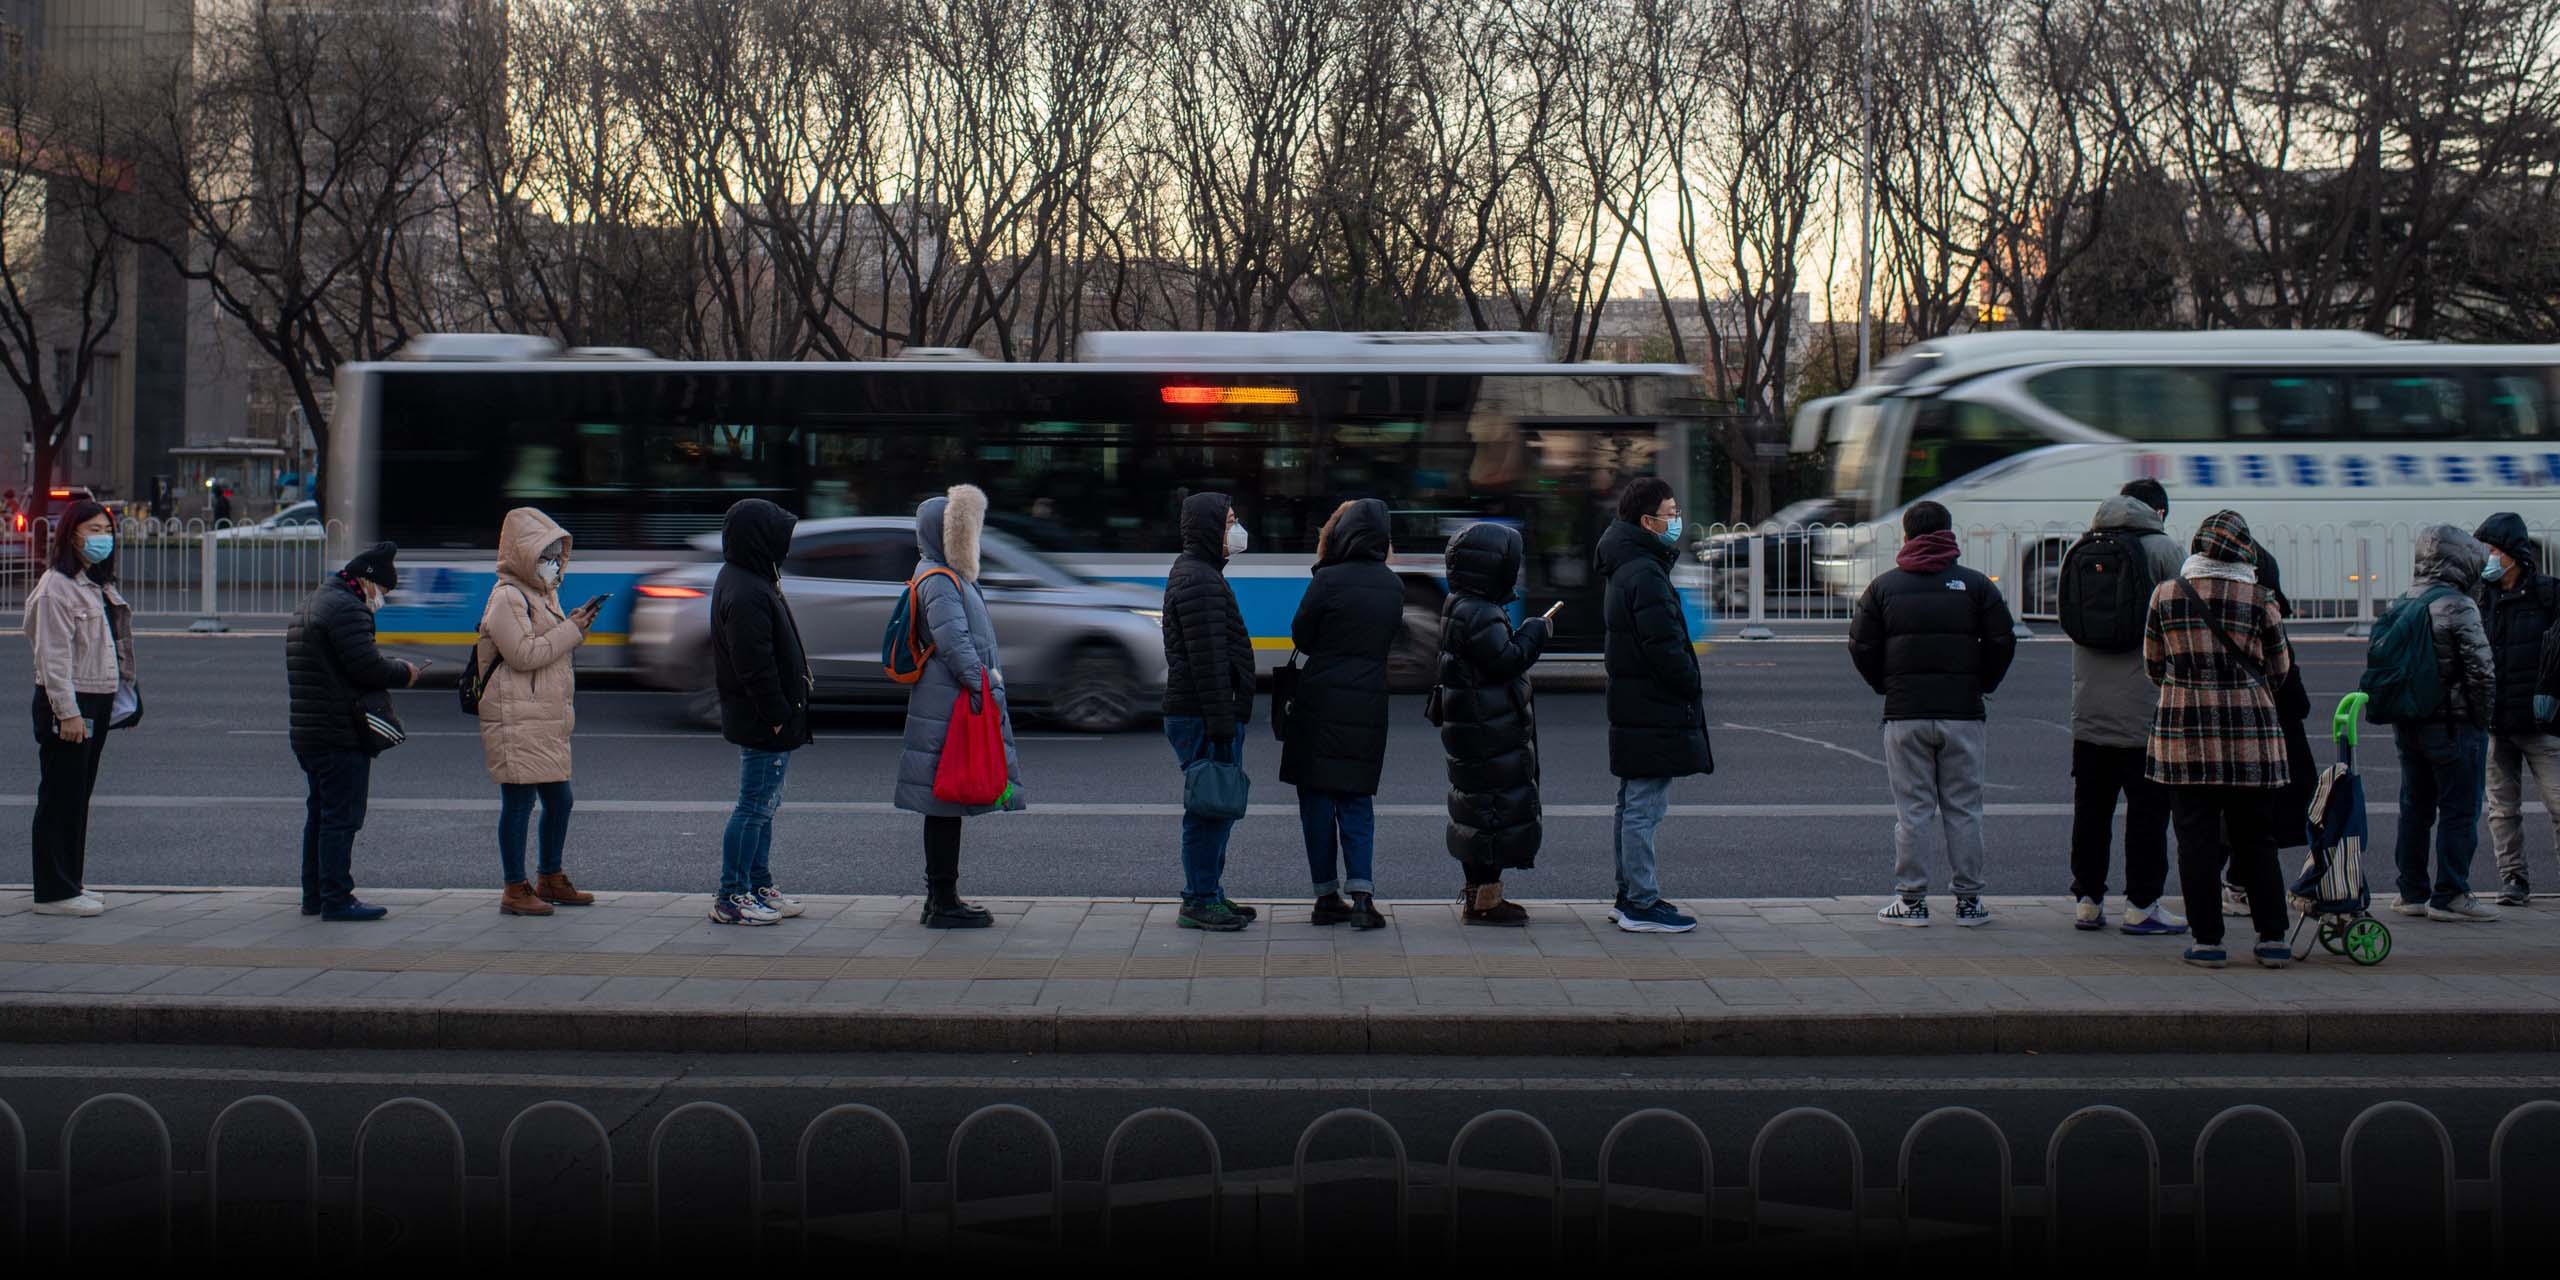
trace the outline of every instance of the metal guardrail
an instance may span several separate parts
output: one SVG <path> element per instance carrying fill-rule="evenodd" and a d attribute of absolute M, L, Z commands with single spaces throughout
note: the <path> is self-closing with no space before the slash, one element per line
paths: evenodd
<path fill-rule="evenodd" d="M 1655 1107 L 1624 1115 L 1601 1142 L 1590 1180 L 1573 1178 L 1555 1133 L 1539 1118 L 1512 1108 L 1484 1112 L 1459 1127 L 1440 1166 L 1415 1166 L 1394 1124 L 1362 1107 L 1331 1110 L 1303 1128 L 1286 1169 L 1233 1172 L 1210 1126 L 1178 1107 L 1150 1107 L 1123 1118 L 1103 1144 L 1097 1181 L 1068 1181 L 1058 1131 L 1029 1107 L 985 1105 L 952 1127 L 940 1184 L 916 1180 L 907 1133 L 887 1111 L 857 1102 L 828 1107 L 799 1131 L 788 1183 L 770 1182 L 754 1124 L 721 1102 L 689 1101 L 665 1113 L 649 1131 L 638 1182 L 617 1178 L 614 1135 L 587 1108 L 558 1099 L 525 1106 L 503 1126 L 493 1176 L 469 1176 L 464 1132 L 445 1108 L 417 1096 L 391 1097 L 362 1116 L 349 1151 L 352 1179 L 322 1176 L 322 1141 L 302 1109 L 276 1095 L 246 1095 L 221 1109 L 205 1138 L 201 1171 L 177 1168 L 170 1126 L 149 1102 L 125 1092 L 91 1096 L 65 1117 L 53 1169 L 31 1168 L 21 1116 L 0 1099 L 12 1192 L 2 1255 L 22 1262 L 43 1256 L 39 1234 L 65 1258 L 86 1255 L 96 1233 L 134 1231 L 136 1215 L 91 1211 L 78 1167 L 86 1124 L 107 1109 L 136 1113 L 146 1124 L 150 1162 L 129 1184 L 147 1184 L 146 1214 L 159 1257 L 218 1249 L 224 1237 L 224 1137 L 254 1113 L 282 1117 L 299 1156 L 298 1246 L 314 1260 L 342 1235 L 365 1257 L 376 1207 L 366 1159 L 384 1116 L 412 1110 L 431 1118 L 452 1159 L 413 1161 L 411 1174 L 442 1174 L 433 1212 L 451 1226 L 421 1238 L 447 1242 L 456 1256 L 514 1257 L 519 1245 L 518 1143 L 529 1122 L 552 1115 L 576 1121 L 575 1151 L 594 1158 L 592 1262 L 614 1253 L 616 1220 L 645 1216 L 648 1257 L 663 1257 L 668 1135 L 689 1116 L 718 1118 L 739 1142 L 732 1180 L 750 1221 L 722 1241 L 757 1255 L 775 1234 L 792 1236 L 797 1253 L 846 1242 L 841 1225 L 871 1223 L 864 1242 L 910 1256 L 944 1256 L 1033 1241 L 1014 1228 L 1035 1226 L 1037 1247 L 1052 1258 L 1115 1249 L 1114 1219 L 1137 1198 L 1156 1206 L 1199 1200 L 1208 1208 L 1208 1239 L 1264 1257 L 1307 1256 L 1310 1197 L 1318 1187 L 1377 1182 L 1393 1215 L 1395 1256 L 1410 1256 L 1416 1223 L 1438 1219 L 1444 1253 L 1465 1253 L 1471 1194 L 1540 1204 L 1546 1253 L 1560 1260 L 1587 1233 L 1604 1259 L 1624 1240 L 1612 1224 L 1631 1212 L 1694 1225 L 1697 1252 L 1816 1245 L 1860 1255 L 1964 1238 L 1998 1264 L 2013 1261 L 2017 1223 L 2040 1222 L 2047 1261 L 2082 1256 L 2064 1199 L 2069 1156 L 2100 1123 L 2140 1142 L 2146 1258 L 2163 1262 L 2169 1225 L 2182 1221 L 2196 1258 L 2209 1258 L 2216 1236 L 2203 1187 L 2228 1128 L 2272 1129 L 2288 1157 L 2289 1234 L 2300 1257 L 2324 1225 L 2347 1257 L 2361 1247 L 2357 1149 L 2378 1122 L 2416 1120 L 2435 1155 L 2431 1213 L 2443 1223 L 2442 1256 L 2452 1262 L 2483 1217 L 2491 1266 L 2506 1263 L 2510 1151 L 2524 1122 L 2549 1122 L 2536 1167 L 2560 1149 L 2560 1100 L 2529 1100 L 2504 1114 L 2486 1148 L 2486 1178 L 2461 1179 L 2451 1132 L 2434 1113 L 2410 1101 L 2378 1101 L 2352 1118 L 2339 1144 L 2337 1181 L 2311 1182 L 2302 1134 L 2282 1113 L 2261 1104 L 2234 1104 L 2206 1120 L 2193 1140 L 2192 1183 L 2163 1183 L 2160 1140 L 2132 1110 L 2104 1104 L 2075 1110 L 2051 1130 L 2037 1184 L 2017 1181 L 2008 1134 L 1994 1118 L 1967 1106 L 1938 1107 L 1907 1125 L 1896 1143 L 1892 1186 L 1870 1187 L 1858 1131 L 1840 1115 L 1817 1106 L 1790 1107 L 1762 1123 L 1751 1141 L 1744 1186 L 1718 1185 L 1713 1147 L 1695 1120 Z M 894 1156 L 894 1205 L 886 1214 L 816 1215 L 811 1207 L 820 1138 L 855 1118 L 877 1133 L 870 1150 Z M 1914 1190 L 1954 1184 L 1958 1169 L 1918 1167 L 1921 1138 L 1953 1122 L 1990 1138 L 1996 1215 L 1988 1222 L 1920 1218 Z M 995 1121 L 1029 1128 L 1040 1189 L 995 1197 L 964 1195 L 964 1176 L 980 1169 L 966 1139 Z M 1143 1183 L 1121 1177 L 1120 1156 L 1136 1131 L 1173 1126 L 1197 1141 L 1206 1169 Z M 1832 1153 L 1842 1199 L 1826 1206 L 1770 1198 L 1767 1158 L 1783 1145 L 1794 1155 Z M 1688 1188 L 1620 1181 L 1623 1142 L 1649 1131 L 1695 1153 L 1699 1180 Z M 1507 1132 L 1537 1160 L 1536 1173 L 1469 1165 L 1466 1157 L 1493 1132 Z M 1388 1154 L 1318 1161 L 1316 1139 L 1334 1129 L 1365 1133 Z M 496 1241 L 469 1239 L 476 1203 L 485 1228 L 494 1190 Z M 1799 1143 L 1816 1131 L 1838 1142 Z M 1516 1228 L 1534 1221 L 1514 1208 Z"/>
<path fill-rule="evenodd" d="M 340 523 L 301 527 L 304 532 L 282 531 L 251 522 L 131 519 L 119 523 L 115 558 L 118 590 L 137 614 L 194 616 L 201 630 L 221 630 L 226 618 L 270 619 L 288 616 L 334 565 L 328 552 L 345 541 Z M 11 535 L 0 547 L 0 608 L 17 609 L 43 572 L 52 546 L 52 520 Z"/>

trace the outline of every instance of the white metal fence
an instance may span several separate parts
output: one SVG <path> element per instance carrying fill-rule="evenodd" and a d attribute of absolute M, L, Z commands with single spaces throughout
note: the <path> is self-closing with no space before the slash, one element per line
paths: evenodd
<path fill-rule="evenodd" d="M 119 523 L 115 561 L 119 590 L 138 615 L 180 615 L 202 620 L 285 617 L 334 565 L 329 552 L 345 543 L 339 523 L 281 526 L 229 521 L 128 519 Z M 54 542 L 50 520 L 11 532 L 0 550 L 0 608 L 17 609 L 45 567 Z"/>
<path fill-rule="evenodd" d="M 1703 592 L 1723 634 L 1754 637 L 1772 623 L 1847 625 L 1864 584 L 1891 567 L 1903 541 L 1897 527 L 1872 525 L 1709 525 L 1693 553 L 1703 572 Z M 2295 607 L 2295 622 L 2331 622 L 2360 627 L 2408 587 L 2414 575 L 2416 541 L 2424 525 L 2372 522 L 2253 526 L 2252 533 L 2279 568 L 2282 588 Z M 2062 559 L 2085 525 L 1972 525 L 1957 528 L 1963 563 L 1993 577 L 2021 618 L 2050 621 L 2058 611 Z M 2530 525 L 2547 569 L 2560 560 L 2560 521 Z M 2189 531 L 2173 527 L 2170 535 L 2184 548 Z"/>

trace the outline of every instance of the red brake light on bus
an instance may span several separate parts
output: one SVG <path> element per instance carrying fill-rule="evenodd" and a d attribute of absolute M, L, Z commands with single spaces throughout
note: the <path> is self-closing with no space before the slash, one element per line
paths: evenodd
<path fill-rule="evenodd" d="M 698 599 L 704 597 L 706 593 L 699 589 L 677 585 L 643 584 L 637 588 L 638 594 L 644 597 L 654 599 Z"/>
<path fill-rule="evenodd" d="M 1161 389 L 1162 402 L 1169 405 L 1194 406 L 1225 405 L 1252 405 L 1273 406 L 1296 405 L 1299 401 L 1298 391 L 1290 387 L 1169 385 Z"/>

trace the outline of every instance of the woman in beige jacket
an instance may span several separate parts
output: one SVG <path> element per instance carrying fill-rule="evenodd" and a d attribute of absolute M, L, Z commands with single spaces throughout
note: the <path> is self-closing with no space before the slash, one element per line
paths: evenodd
<path fill-rule="evenodd" d="M 102 898 L 85 890 L 85 848 L 90 801 L 101 762 L 105 735 L 119 714 L 138 719 L 139 698 L 128 708 L 118 706 L 120 687 L 136 680 L 129 607 L 114 588 L 114 519 L 107 509 L 93 500 L 74 502 L 60 519 L 48 567 L 26 597 L 22 625 L 33 657 L 35 684 L 32 712 L 41 773 L 31 834 L 33 909 L 36 914 L 93 917 L 105 910 Z"/>
<path fill-rule="evenodd" d="M 595 617 L 588 607 L 564 612 L 558 596 L 571 551 L 571 537 L 545 513 L 527 506 L 507 513 L 500 537 L 498 580 L 484 609 L 477 657 L 484 677 L 478 712 L 488 772 L 503 790 L 499 840 L 505 888 L 498 908 L 507 915 L 549 916 L 555 907 L 591 905 L 594 895 L 579 891 L 562 870 L 562 855 L 571 808 L 571 739 L 575 720 L 573 659 Z M 539 879 L 528 884 L 524 862 L 527 829 L 536 800 L 541 804 Z"/>

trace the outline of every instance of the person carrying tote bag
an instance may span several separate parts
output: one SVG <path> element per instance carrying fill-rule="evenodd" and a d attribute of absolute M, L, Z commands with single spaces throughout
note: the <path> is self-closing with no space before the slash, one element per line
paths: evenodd
<path fill-rule="evenodd" d="M 916 520 L 919 561 L 914 590 L 934 651 L 910 691 L 894 805 L 923 817 L 926 895 L 920 918 L 925 927 L 939 929 L 983 928 L 993 924 L 991 912 L 957 895 L 962 824 L 966 816 L 1025 809 L 996 634 L 979 584 L 982 533 L 989 503 L 985 493 L 965 483 L 919 505 Z M 1004 786 L 997 797 L 965 803 L 936 794 L 946 752 L 952 748 L 964 714 L 992 716 L 1000 733 Z"/>

